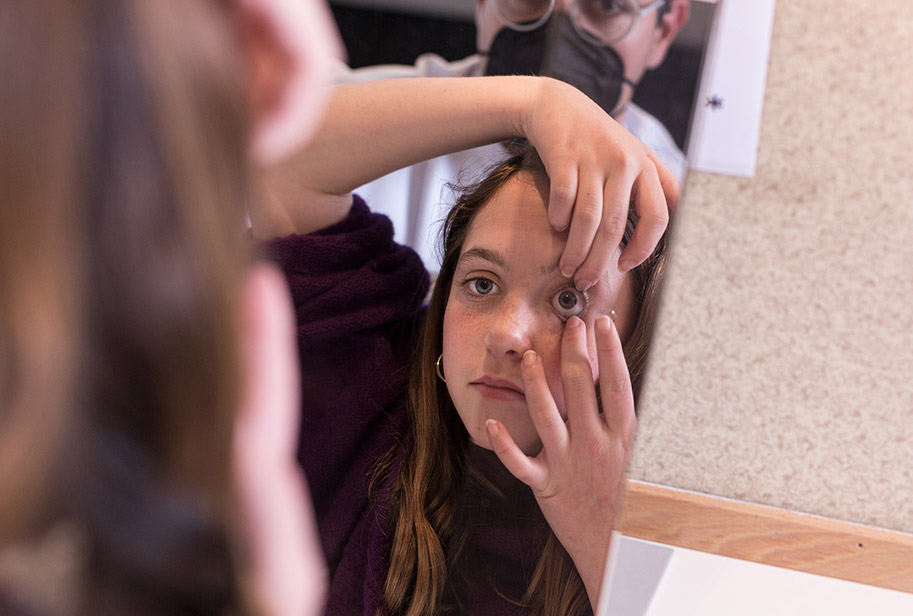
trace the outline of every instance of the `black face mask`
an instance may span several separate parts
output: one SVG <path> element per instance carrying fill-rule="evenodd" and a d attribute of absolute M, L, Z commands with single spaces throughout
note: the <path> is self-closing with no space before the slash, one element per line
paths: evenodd
<path fill-rule="evenodd" d="M 623 84 L 636 85 L 624 77 L 624 67 L 622 59 L 614 49 L 608 46 L 598 46 L 582 38 L 564 12 L 556 12 L 546 24 L 532 31 L 523 32 L 504 27 L 497 34 L 488 53 L 485 75 L 541 75 L 555 78 L 575 86 L 609 113 L 615 109 L 620 98 Z"/>

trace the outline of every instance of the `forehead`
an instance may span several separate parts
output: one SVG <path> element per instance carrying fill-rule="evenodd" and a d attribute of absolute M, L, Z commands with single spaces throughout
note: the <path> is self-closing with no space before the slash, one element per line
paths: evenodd
<path fill-rule="evenodd" d="M 471 223 L 460 253 L 480 248 L 498 253 L 502 256 L 527 262 L 532 258 L 539 267 L 556 262 L 566 246 L 567 233 L 556 233 L 547 220 L 548 185 L 545 181 L 533 177 L 530 173 L 520 172 L 507 181 L 480 210 Z"/>

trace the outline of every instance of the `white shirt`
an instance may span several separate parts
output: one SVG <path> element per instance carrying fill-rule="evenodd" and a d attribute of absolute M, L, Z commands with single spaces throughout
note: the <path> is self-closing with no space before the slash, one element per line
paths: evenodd
<path fill-rule="evenodd" d="M 483 178 L 486 171 L 504 159 L 506 153 L 499 143 L 436 158 L 393 172 L 353 191 L 364 198 L 373 211 L 387 215 L 393 222 L 396 241 L 413 247 L 420 255 L 430 272 L 438 273 L 440 261 L 438 252 L 440 225 L 458 195 L 450 186 L 469 185 Z M 437 55 L 429 53 L 419 56 L 414 65 L 381 65 L 352 69 L 340 63 L 337 75 L 337 83 L 350 83 L 393 78 L 418 77 L 460 77 L 481 75 L 485 57 L 477 54 L 451 63 Z M 685 158 L 666 128 L 654 117 L 632 103 L 628 103 L 621 124 L 650 147 L 681 182 L 686 169 Z"/>

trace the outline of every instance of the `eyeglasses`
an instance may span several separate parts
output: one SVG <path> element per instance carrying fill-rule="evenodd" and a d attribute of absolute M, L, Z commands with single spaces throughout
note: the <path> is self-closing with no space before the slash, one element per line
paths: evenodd
<path fill-rule="evenodd" d="M 637 0 L 572 0 L 568 13 L 577 31 L 585 38 L 598 45 L 610 45 L 624 38 L 631 30 L 638 19 L 664 6 L 668 0 L 656 0 L 645 6 L 640 6 Z M 556 0 L 495 0 L 493 4 L 495 15 L 506 27 L 519 31 L 530 31 L 540 27 L 548 21 L 554 11 Z"/>

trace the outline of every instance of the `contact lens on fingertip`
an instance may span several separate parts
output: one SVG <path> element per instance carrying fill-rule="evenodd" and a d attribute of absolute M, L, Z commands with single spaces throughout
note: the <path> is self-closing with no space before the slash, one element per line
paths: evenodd
<path fill-rule="evenodd" d="M 614 309 L 611 309 L 608 315 L 612 322 L 614 323 L 616 320 L 616 311 L 615 313 Z"/>

